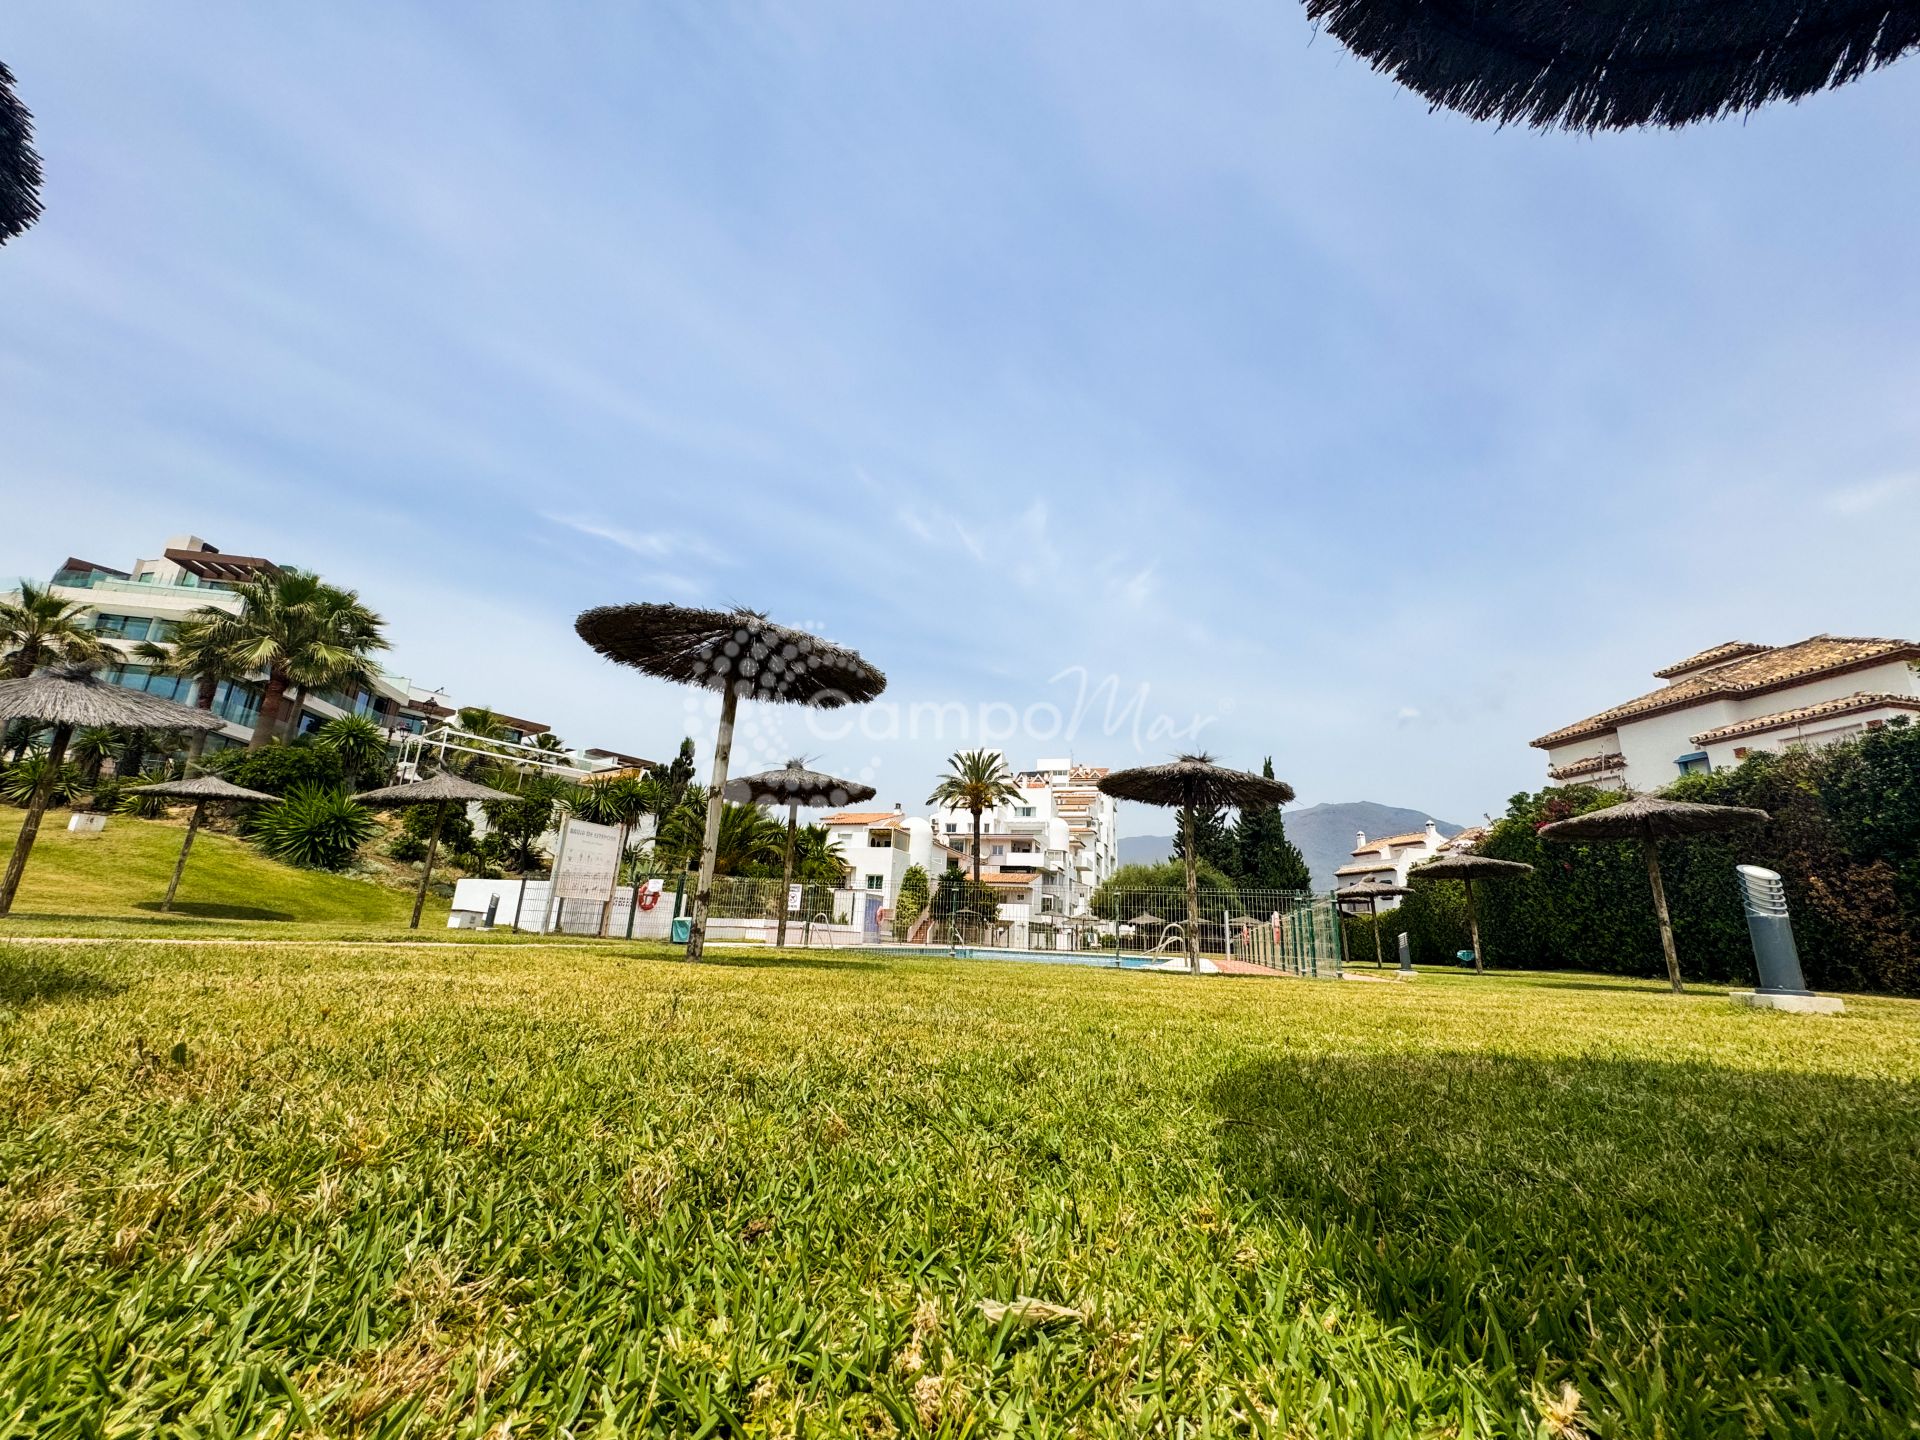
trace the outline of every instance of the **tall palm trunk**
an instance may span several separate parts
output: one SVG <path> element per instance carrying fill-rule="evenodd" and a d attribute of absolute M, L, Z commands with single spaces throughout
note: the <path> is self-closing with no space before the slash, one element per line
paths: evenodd
<path fill-rule="evenodd" d="M 284 743 L 291 743 L 298 738 L 307 690 L 304 685 L 292 684 L 283 700 L 284 714 L 279 724 L 280 738 Z"/>
<path fill-rule="evenodd" d="M 972 809 L 972 877 L 974 886 L 978 887 L 981 883 L 981 838 L 982 810 L 976 807 Z"/>
<path fill-rule="evenodd" d="M 218 678 L 203 676 L 198 683 L 194 702 L 195 708 L 209 712 L 213 710 L 219 683 Z M 190 773 L 203 754 L 209 732 L 203 729 L 195 729 L 190 740 L 187 755 L 187 769 Z"/>
<path fill-rule="evenodd" d="M 273 669 L 269 671 L 259 710 L 247 748 L 252 749 L 262 748 L 270 741 L 277 726 L 288 681 L 284 671 Z"/>

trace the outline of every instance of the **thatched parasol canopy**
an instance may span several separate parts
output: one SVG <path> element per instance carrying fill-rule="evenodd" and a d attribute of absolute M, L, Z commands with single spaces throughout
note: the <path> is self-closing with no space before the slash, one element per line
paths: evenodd
<path fill-rule="evenodd" d="M 1353 901 L 1403 897 L 1412 893 L 1409 887 L 1387 884 L 1358 883 L 1337 889 L 1334 894 L 1335 899 L 1343 903 Z"/>
<path fill-rule="evenodd" d="M 725 797 L 737 803 L 760 803 L 783 804 L 788 808 L 786 841 L 784 853 L 782 896 L 791 891 L 797 826 L 797 810 L 801 807 L 838 806 L 869 799 L 876 793 L 874 787 L 807 769 L 802 760 L 796 758 L 780 769 L 747 776 L 728 782 Z M 788 906 L 782 902 L 777 916 L 776 947 L 785 945 L 788 925 Z"/>
<path fill-rule="evenodd" d="M 1471 854 L 1443 856 L 1416 866 L 1409 872 L 1409 880 L 1466 880 L 1515 877 L 1533 872 L 1530 864 Z"/>
<path fill-rule="evenodd" d="M 576 633 L 603 656 L 659 677 L 748 698 L 829 708 L 873 699 L 885 689 L 885 675 L 854 652 L 804 631 L 780 625 L 753 611 L 696 609 L 661 602 L 594 608 L 577 617 Z"/>
<path fill-rule="evenodd" d="M 1307 0 L 1307 14 L 1373 67 L 1434 102 L 1481 120 L 1583 130 L 1685 125 L 1804 96 L 1854 80 L 1920 46 L 1920 8 L 1908 0 L 1472 0 Z"/>
<path fill-rule="evenodd" d="M 1369 918 L 1377 918 L 1378 911 L 1377 903 L 1379 899 L 1404 897 L 1412 893 L 1409 887 L 1394 884 L 1361 882 L 1337 889 L 1334 893 L 1335 901 L 1341 904 L 1367 902 Z M 1384 965 L 1379 929 L 1376 924 L 1372 929 L 1377 970 Z"/>
<path fill-rule="evenodd" d="M 23 678 L 0 680 L 0 723 L 21 720 L 38 721 L 48 726 L 73 728 L 110 727 L 150 730 L 182 729 L 219 730 L 224 722 L 213 713 L 119 686 L 101 678 L 95 665 L 56 665 Z"/>
<path fill-rule="evenodd" d="M 871 786 L 807 769 L 801 760 L 793 759 L 783 768 L 732 779 L 726 787 L 726 798 L 736 803 L 776 804 L 811 808 L 828 806 L 837 807 L 871 799 L 877 791 Z"/>
<path fill-rule="evenodd" d="M 1098 782 L 1099 790 L 1116 798 L 1165 807 L 1261 809 L 1291 802 L 1295 792 L 1286 782 L 1216 765 L 1207 755 L 1184 755 L 1169 764 L 1138 767 L 1110 773 Z"/>
<path fill-rule="evenodd" d="M 444 770 L 425 780 L 381 788 L 356 794 L 353 798 L 361 804 L 377 808 L 439 803 L 463 803 L 494 800 L 511 800 L 519 798 L 515 794 L 484 786 Z"/>
<path fill-rule="evenodd" d="M 1194 823 L 1197 811 L 1221 807 L 1250 810 L 1268 809 L 1293 800 L 1295 791 L 1286 782 L 1216 765 L 1208 754 L 1187 754 L 1165 765 L 1137 767 L 1110 773 L 1099 780 L 1098 789 L 1115 798 L 1182 810 L 1188 915 L 1183 932 L 1191 973 L 1199 973 L 1198 925 L 1200 920 Z"/>
<path fill-rule="evenodd" d="M 1641 841 L 1672 992 L 1682 993 L 1683 985 L 1659 859 L 1659 846 L 1663 840 L 1722 834 L 1767 823 L 1771 817 L 1765 811 L 1755 808 L 1671 801 L 1655 796 L 1636 796 L 1620 803 L 1542 826 L 1538 832 L 1543 839 L 1567 844 L 1591 840 L 1637 840 Z"/>
<path fill-rule="evenodd" d="M 1637 796 L 1626 801 L 1542 826 L 1538 832 L 1543 839 L 1564 842 L 1592 840 L 1652 839 L 1661 840 L 1725 833 L 1769 822 L 1768 812 L 1754 808 L 1678 802 L 1651 796 Z"/>
<path fill-rule="evenodd" d="M 1409 881 L 1455 880 L 1464 882 L 1466 906 L 1476 975 L 1484 972 L 1484 962 L 1473 889 L 1473 880 L 1512 878 L 1532 873 L 1533 867 L 1529 864 L 1467 853 L 1445 855 L 1417 866 L 1409 872 Z"/>
<path fill-rule="evenodd" d="M 1163 926 L 1168 923 L 1164 918 L 1150 912 L 1141 912 L 1125 923 L 1136 926 Z"/>
<path fill-rule="evenodd" d="M 885 675 L 855 652 L 804 631 L 779 625 L 754 611 L 697 609 L 660 602 L 593 608 L 576 618 L 576 633 L 603 656 L 655 676 L 718 691 L 722 696 L 697 884 L 688 931 L 687 958 L 702 958 L 737 704 L 743 698 L 829 709 L 873 699 L 885 689 Z"/>
<path fill-rule="evenodd" d="M 424 780 L 362 792 L 354 797 L 359 803 L 376 808 L 386 808 L 432 804 L 438 807 L 434 815 L 427 853 L 416 892 L 409 928 L 418 928 L 424 905 L 424 900 L 437 854 L 438 841 L 449 809 L 456 804 L 494 800 L 508 801 L 520 798 L 512 793 L 494 789 L 444 771 Z"/>
<path fill-rule="evenodd" d="M 22 678 L 0 680 L 0 724 L 21 719 L 52 726 L 52 738 L 0 888 L 0 917 L 9 913 L 73 731 L 77 728 L 108 726 L 139 730 L 219 730 L 224 723 L 211 713 L 115 685 L 100 678 L 94 665 L 57 665 Z"/>
<path fill-rule="evenodd" d="M 224 802 L 235 803 L 279 803 L 281 797 L 235 785 L 216 775 L 208 774 L 190 779 L 158 782 L 139 786 L 131 793 L 204 803 Z"/>
<path fill-rule="evenodd" d="M 171 910 L 183 874 L 186 861 L 207 807 L 216 803 L 280 803 L 281 797 L 235 785 L 218 776 L 209 774 L 190 779 L 158 782 L 138 787 L 133 793 L 195 802 L 171 879 L 160 908 L 163 913 Z"/>
<path fill-rule="evenodd" d="M 42 179 L 40 159 L 32 144 L 32 119 L 29 111 L 16 95 L 14 75 L 4 63 L 0 61 L 0 245 L 22 233 L 39 218 L 42 208 L 38 195 Z"/>

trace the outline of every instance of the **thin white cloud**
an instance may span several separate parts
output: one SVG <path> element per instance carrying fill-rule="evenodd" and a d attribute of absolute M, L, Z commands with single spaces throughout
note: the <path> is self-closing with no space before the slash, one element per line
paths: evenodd
<path fill-rule="evenodd" d="M 1914 475 L 1905 474 L 1884 477 L 1843 487 L 1830 493 L 1826 499 L 1826 507 L 1830 512 L 1845 517 L 1853 517 L 1870 513 L 1912 492 L 1920 481 Z"/>

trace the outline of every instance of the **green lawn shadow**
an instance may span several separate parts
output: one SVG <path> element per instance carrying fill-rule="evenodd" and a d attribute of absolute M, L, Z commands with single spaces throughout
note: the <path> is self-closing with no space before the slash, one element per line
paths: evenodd
<path fill-rule="evenodd" d="M 0 961 L 0 1006 L 25 1008 L 33 1005 L 63 1001 L 105 998 L 126 990 L 124 982 L 57 962 L 15 958 Z"/>
<path fill-rule="evenodd" d="M 169 911 L 161 911 L 162 901 L 133 901 L 131 908 L 153 914 L 161 924 L 169 916 L 190 918 L 287 922 L 300 918 L 289 912 L 259 907 L 218 902 L 186 900 L 176 900 Z M 145 917 L 125 917 L 139 922 Z"/>
<path fill-rule="evenodd" d="M 1613 1434 L 1739 1435 L 1755 1413 L 1771 1416 L 1780 1434 L 1894 1435 L 1920 1407 L 1913 1356 L 1920 1347 L 1920 1314 L 1910 1280 L 1920 1269 L 1920 1093 L 1914 1083 L 1605 1057 L 1545 1060 L 1462 1054 L 1266 1058 L 1229 1068 L 1210 1088 L 1223 1175 L 1244 1204 L 1302 1229 L 1314 1268 L 1350 1300 L 1458 1363 L 1573 1381 L 1585 1395 L 1604 1398 Z"/>

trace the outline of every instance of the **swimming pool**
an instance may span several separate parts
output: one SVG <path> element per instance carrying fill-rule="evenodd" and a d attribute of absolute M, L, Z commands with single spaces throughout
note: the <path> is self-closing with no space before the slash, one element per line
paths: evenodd
<path fill-rule="evenodd" d="M 962 946 L 954 948 L 926 945 L 888 944 L 857 947 L 861 953 L 880 955 L 936 956 L 948 958 L 1005 960 L 1102 968 L 1146 968 L 1165 960 L 1136 955 L 1115 956 L 1097 951 L 1041 951 L 994 947 Z"/>

